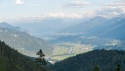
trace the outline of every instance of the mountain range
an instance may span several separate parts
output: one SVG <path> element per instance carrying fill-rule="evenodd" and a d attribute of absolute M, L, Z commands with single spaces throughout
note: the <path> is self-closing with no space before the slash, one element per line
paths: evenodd
<path fill-rule="evenodd" d="M 51 38 L 53 39 L 47 40 L 57 46 L 53 49 L 55 50 L 55 55 L 57 55 L 59 56 L 58 57 L 56 56 L 55 58 L 59 58 L 59 57 L 62 58 L 64 57 L 64 58 L 68 57 L 67 58 L 71 56 L 75 56 L 77 54 L 86 52 L 96 49 L 104 49 L 108 50 L 113 49 L 121 50 L 125 50 L 125 32 L 124 34 L 125 26 L 125 16 L 124 14 L 120 14 L 122 15 L 119 15 L 115 17 L 109 19 L 99 16 L 93 18 L 85 22 L 79 23 L 78 23 L 75 25 L 65 28 L 61 30 L 57 30 L 59 31 L 50 37 Z M 70 51 L 70 53 L 70 54 L 67 53 Z M 71 48 L 72 48 L 71 52 L 70 50 Z M 61 54 L 59 52 L 60 52 L 63 53 Z M 56 52 L 58 51 L 60 51 L 58 52 Z M 59 55 L 58 54 L 60 54 L 60 56 Z"/>
<path fill-rule="evenodd" d="M 56 42 L 54 43 L 61 42 L 79 42 L 83 44 L 93 44 L 97 45 L 98 43 L 98 45 L 103 44 L 100 46 L 104 46 L 102 45 L 113 43 L 113 42 L 115 39 L 118 43 L 118 40 L 120 44 L 121 43 L 123 42 L 124 44 L 125 38 L 125 32 L 124 34 L 125 26 L 125 18 L 124 14 L 120 14 L 122 15 L 119 15 L 113 18 L 109 19 L 103 17 L 97 16 L 99 17 L 95 17 L 86 22 L 80 23 L 82 24 L 76 24 L 78 25 L 68 27 L 63 29 L 56 33 L 58 34 L 62 34 L 60 35 L 56 36 L 58 35 L 56 35 L 52 37 L 56 39 L 50 40 L 50 42 Z"/>
<path fill-rule="evenodd" d="M 109 19 L 99 16 L 95 17 L 85 21 L 83 20 L 82 22 L 82 19 L 78 21 L 75 20 L 71 22 L 71 20 L 66 20 L 66 21 L 59 19 L 52 19 L 40 21 L 35 22 L 35 21 L 28 22 L 26 23 L 22 23 L 21 27 L 26 28 L 31 30 L 29 31 L 35 30 L 34 33 L 31 34 L 22 29 L 18 27 L 14 27 L 5 23 L 3 23 L 4 25 L 1 24 L 2 27 L 0 31 L 1 40 L 3 40 L 8 44 L 13 47 L 17 49 L 21 52 L 23 53 L 32 55 L 36 53 L 32 53 L 41 48 L 47 55 L 52 55 L 57 56 L 58 54 L 67 56 L 70 49 L 72 48 L 72 52 L 71 50 L 70 53 L 71 56 L 76 54 L 81 53 L 95 49 L 112 49 L 125 50 L 124 46 L 125 42 L 124 32 L 125 22 L 125 18 L 124 14 L 122 14 L 110 19 Z M 56 31 L 58 32 L 54 33 L 52 34 L 54 35 L 44 36 L 51 38 L 51 39 L 46 42 L 40 38 L 38 38 L 34 37 L 35 33 L 42 34 L 44 30 L 45 34 L 46 32 L 50 34 L 53 31 L 57 30 Z M 47 42 L 54 44 L 54 47 L 48 43 Z M 69 27 L 63 26 L 67 23 Z M 72 25 L 72 26 L 69 25 L 73 24 Z M 27 43 L 27 44 L 25 43 L 26 41 Z M 16 41 L 16 45 L 15 43 Z M 54 28 L 55 27 L 57 28 Z M 54 30 L 51 30 L 52 29 Z"/>
<path fill-rule="evenodd" d="M 48 43 L 40 38 L 35 37 L 31 34 L 27 32 L 26 31 L 21 29 L 22 28 L 16 27 L 15 27 L 4 22 L 2 23 L 0 23 L 0 40 L 1 40 L 7 43 L 8 45 L 22 53 L 26 55 L 33 56 L 37 55 L 36 54 L 36 50 L 37 51 L 40 49 L 42 49 L 46 55 L 51 55 L 53 50 L 53 46 L 52 48 L 51 44 Z"/>
<path fill-rule="evenodd" d="M 21 21 L 13 23 L 15 26 L 19 26 L 24 29 L 29 31 L 35 35 L 36 36 L 42 38 L 46 38 L 46 36 L 48 36 L 58 31 L 59 30 L 60 30 L 66 27 L 70 27 L 69 26 L 77 24 L 79 22 L 83 22 L 88 20 L 88 18 L 86 19 L 81 18 L 83 19 L 77 19 L 63 18 L 48 18 L 38 19 L 34 19 L 30 18 L 33 20 L 27 20 L 27 19 L 24 21 L 21 20 Z"/>
<path fill-rule="evenodd" d="M 100 26 L 105 22 L 108 20 L 109 19 L 107 19 L 103 17 L 98 16 L 96 17 L 95 17 L 91 19 L 90 20 L 85 22 L 81 22 L 80 24 L 78 23 L 75 25 L 65 28 L 58 32 L 61 33 L 59 32 L 66 33 L 82 33 L 86 34 L 88 30 L 89 30 L 98 26 Z"/>

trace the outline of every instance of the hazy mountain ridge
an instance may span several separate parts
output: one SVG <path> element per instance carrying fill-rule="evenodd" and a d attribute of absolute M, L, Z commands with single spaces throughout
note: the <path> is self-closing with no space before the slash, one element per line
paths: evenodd
<path fill-rule="evenodd" d="M 80 25 L 78 22 L 77 25 L 71 26 L 64 29 L 61 29 L 63 30 L 59 32 L 59 33 L 63 32 L 61 33 L 81 33 L 86 34 L 88 30 L 89 31 L 91 29 L 101 25 L 108 20 L 109 19 L 107 19 L 103 17 L 98 16 L 96 17 L 95 17 L 85 22 L 81 22 Z"/>
<path fill-rule="evenodd" d="M 112 37 L 117 38 L 115 39 L 119 38 L 118 39 L 125 37 L 123 36 L 118 36 L 119 34 L 124 35 L 124 33 L 122 33 L 124 29 L 125 21 L 125 16 L 121 15 L 120 15 L 118 16 L 117 16 L 113 18 L 108 20 L 109 21 L 104 22 L 103 26 L 99 26 L 95 28 L 91 29 L 91 31 L 89 31 L 89 33 L 87 35 L 99 36 L 103 38 L 105 37 L 110 38 L 114 38 Z M 118 30 L 119 30 L 119 31 L 118 32 Z M 115 36 L 116 37 L 114 37 L 114 36 Z"/>
<path fill-rule="evenodd" d="M 5 28 L 14 30 L 19 31 L 25 31 L 19 27 L 15 26 L 17 27 L 7 24 L 6 22 L 1 22 L 0 24 L 0 28 Z"/>
<path fill-rule="evenodd" d="M 96 17 L 92 19 L 91 19 L 87 22 L 85 22 L 81 24 L 79 24 L 75 26 L 69 27 L 66 29 L 64 29 L 63 33 L 62 31 L 58 34 L 62 33 L 66 34 L 65 33 L 73 34 L 74 32 L 74 35 L 61 35 L 56 38 L 55 41 L 57 41 L 61 42 L 62 41 L 69 42 L 83 40 L 79 38 L 83 37 L 81 38 L 85 39 L 90 37 L 94 37 L 100 39 L 98 38 L 106 40 L 104 39 L 121 39 L 125 38 L 124 36 L 125 34 L 123 33 L 125 28 L 124 29 L 125 25 L 125 17 L 121 15 L 120 16 L 110 19 L 109 20 L 105 18 L 101 17 Z M 75 34 L 75 33 L 79 33 L 80 34 Z M 53 41 L 54 43 L 54 40 L 52 40 Z M 65 41 L 66 40 L 68 41 Z"/>
<path fill-rule="evenodd" d="M 19 26 L 24 29 L 28 30 L 34 34 L 36 36 L 41 38 L 45 38 L 45 37 L 50 35 L 56 32 L 57 32 L 57 31 L 69 26 L 77 24 L 79 22 L 83 22 L 88 20 L 88 17 L 87 19 L 81 18 L 83 19 L 77 19 L 63 18 L 45 18 L 41 19 L 37 19 L 22 21 L 20 21 L 14 24 L 17 26 Z"/>
<path fill-rule="evenodd" d="M 76 25 L 62 29 L 59 33 L 58 31 L 59 35 L 61 33 L 68 33 L 70 34 L 75 33 L 73 34 L 77 33 L 81 33 L 83 35 L 92 36 L 96 36 L 101 34 L 105 32 L 109 32 L 107 31 L 110 30 L 112 28 L 118 26 L 116 27 L 121 27 L 119 25 L 123 24 L 124 26 L 124 22 L 125 18 L 124 14 L 120 14 L 122 15 L 119 15 L 113 18 L 109 19 L 102 17 L 98 16 L 93 18 L 86 22 L 84 22 L 80 24 L 79 23 Z"/>
<path fill-rule="evenodd" d="M 45 53 L 45 54 L 50 55 L 51 55 L 53 49 L 50 44 L 43 40 L 39 38 L 37 38 L 28 33 L 27 32 L 16 29 L 12 26 L 4 23 L 3 24 L 2 22 L 3 26 L 1 26 L 0 31 L 0 40 L 4 41 L 9 45 L 14 48 L 18 50 L 22 53 L 26 54 L 26 55 L 30 54 L 28 55 L 34 56 L 36 51 L 40 49 L 43 49 Z M 12 29 L 13 28 L 15 29 Z"/>
<path fill-rule="evenodd" d="M 105 31 L 108 31 L 103 34 L 100 36 L 104 36 L 108 35 L 106 36 L 111 37 L 119 39 L 125 39 L 124 35 L 125 37 L 124 29 L 125 31 L 125 18 L 123 19 L 118 22 L 117 21 L 115 25 L 114 23 L 114 27 L 110 27 L 110 29 Z"/>

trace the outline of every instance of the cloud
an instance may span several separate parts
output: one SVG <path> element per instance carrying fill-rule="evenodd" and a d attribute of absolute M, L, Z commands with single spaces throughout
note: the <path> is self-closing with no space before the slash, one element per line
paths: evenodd
<path fill-rule="evenodd" d="M 95 14 L 92 12 L 86 12 L 88 13 L 84 12 L 73 13 L 59 12 L 55 12 L 53 13 L 47 13 L 42 16 L 45 18 L 65 18 L 78 19 L 92 16 L 93 15 Z"/>
<path fill-rule="evenodd" d="M 28 17 L 30 16 L 24 16 L 26 15 L 22 16 L 24 15 L 18 16 L 18 18 L 25 19 L 23 18 L 35 19 L 39 19 L 52 18 L 59 18 L 62 19 L 60 18 L 64 19 L 62 18 L 66 19 L 64 18 L 75 19 L 79 19 L 87 17 L 91 17 L 95 14 L 92 12 L 84 12 L 78 13 L 80 12 L 76 13 L 72 13 L 60 12 L 51 12 L 53 13 L 49 12 L 51 13 L 47 13 L 37 16 L 32 16 Z M 16 17 L 16 18 L 17 18 L 17 17 Z"/>
<path fill-rule="evenodd" d="M 121 2 L 123 3 L 113 3 L 108 6 L 125 6 L 125 2 Z"/>
<path fill-rule="evenodd" d="M 51 13 L 47 13 L 39 15 L 30 16 L 22 15 L 15 16 L 13 19 L 12 17 L 10 21 L 10 19 L 7 21 L 12 22 L 31 22 L 32 23 L 34 21 L 39 21 L 37 22 L 47 19 L 60 19 L 64 20 L 68 19 L 72 20 L 76 20 L 85 18 L 94 17 L 95 14 L 93 12 L 89 12 L 85 13 L 87 12 L 76 13 L 72 13 L 60 12 L 53 12 Z"/>
<path fill-rule="evenodd" d="M 46 17 L 54 17 L 57 18 L 55 17 L 62 18 L 82 18 L 86 16 L 86 13 L 70 13 L 60 12 L 56 12 L 54 13 L 48 13 L 43 16 Z"/>
<path fill-rule="evenodd" d="M 125 13 L 125 3 L 113 3 L 109 5 L 107 5 L 101 9 L 97 10 L 95 14 L 101 16 L 107 17 L 110 18 L 115 16 L 121 14 Z"/>
<path fill-rule="evenodd" d="M 15 4 L 20 5 L 20 4 L 24 4 L 25 3 L 21 0 L 15 0 Z"/>
<path fill-rule="evenodd" d="M 90 4 L 89 2 L 76 1 L 72 2 L 71 2 L 64 5 L 63 7 L 70 8 L 82 8 Z"/>

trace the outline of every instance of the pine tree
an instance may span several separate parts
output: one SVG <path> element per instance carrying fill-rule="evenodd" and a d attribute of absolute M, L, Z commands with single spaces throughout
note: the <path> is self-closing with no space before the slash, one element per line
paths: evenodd
<path fill-rule="evenodd" d="M 99 71 L 99 67 L 97 65 L 94 70 L 95 71 Z"/>
<path fill-rule="evenodd" d="M 37 70 L 42 71 L 46 71 L 46 63 L 47 65 L 45 58 L 44 59 L 45 56 L 42 50 L 40 49 L 36 54 L 40 56 L 37 58 L 36 57 L 37 66 Z"/>
<path fill-rule="evenodd" d="M 121 71 L 121 67 L 119 63 L 116 68 L 116 71 Z"/>

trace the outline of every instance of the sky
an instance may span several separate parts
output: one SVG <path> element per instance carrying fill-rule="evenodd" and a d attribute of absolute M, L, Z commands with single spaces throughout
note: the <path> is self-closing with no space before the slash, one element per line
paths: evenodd
<path fill-rule="evenodd" d="M 50 18 L 48 17 L 55 18 L 81 18 L 95 16 L 103 16 L 109 18 L 116 15 L 120 14 L 125 13 L 125 1 L 123 0 L 0 0 L 0 21 L 11 21 L 28 18 L 29 19 L 35 19 Z"/>

